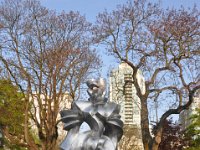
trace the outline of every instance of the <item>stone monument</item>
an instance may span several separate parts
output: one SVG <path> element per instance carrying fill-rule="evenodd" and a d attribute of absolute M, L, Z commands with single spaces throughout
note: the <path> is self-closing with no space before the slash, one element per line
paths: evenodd
<path fill-rule="evenodd" d="M 61 119 L 64 124 L 64 130 L 68 131 L 67 135 L 65 139 L 60 146 L 61 150 L 116 150 L 118 141 L 120 140 L 123 134 L 123 123 L 120 119 L 120 115 L 119 114 L 120 110 L 120 106 L 113 102 L 108 102 L 105 96 L 106 87 L 106 83 L 104 79 L 101 78 L 97 80 L 93 79 L 87 81 L 88 90 L 87 91 L 90 97 L 89 97 L 88 101 L 75 101 L 73 102 L 70 110 L 63 110 L 60 112 L 61 116 Z M 83 122 L 85 122 L 89 125 L 90 129 L 89 131 L 79 132 L 80 127 Z"/>

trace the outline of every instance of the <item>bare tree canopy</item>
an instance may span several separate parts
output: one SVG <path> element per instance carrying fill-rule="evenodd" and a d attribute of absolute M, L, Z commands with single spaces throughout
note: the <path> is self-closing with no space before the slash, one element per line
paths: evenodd
<path fill-rule="evenodd" d="M 90 39 L 91 24 L 82 16 L 77 12 L 62 13 L 58 14 L 40 5 L 39 1 L 31 0 L 6 0 L 0 4 L 0 58 L 1 66 L 4 70 L 1 76 L 6 76 L 12 80 L 20 89 L 20 90 L 24 95 L 26 105 L 25 110 L 25 116 L 24 129 L 25 141 L 28 145 L 29 149 L 37 149 L 40 147 L 47 150 L 55 150 L 56 146 L 56 140 L 58 136 L 57 129 L 58 120 L 57 117 L 60 110 L 60 106 L 64 98 L 63 94 L 69 93 L 72 100 L 78 99 L 81 84 L 87 75 L 91 73 L 92 69 L 98 69 L 100 62 L 96 51 L 91 46 L 91 37 Z M 29 129 L 30 122 L 37 127 L 38 135 L 40 142 L 39 144 L 34 143 L 33 136 L 31 136 Z"/>
<path fill-rule="evenodd" d="M 193 101 L 194 94 L 200 87 L 200 52 L 199 48 L 200 38 L 200 29 L 199 12 L 197 8 L 187 9 L 182 8 L 179 10 L 161 10 L 157 4 L 151 4 L 146 0 L 136 1 L 129 1 L 125 4 L 117 7 L 118 8 L 110 13 L 106 11 L 98 15 L 96 23 L 93 28 L 94 40 L 97 43 L 103 44 L 107 48 L 108 52 L 119 60 L 127 63 L 133 70 L 133 84 L 135 85 L 137 93 L 141 100 L 141 123 L 143 142 L 145 150 L 152 149 L 157 149 L 160 142 L 162 133 L 164 120 L 169 116 L 173 114 L 179 114 L 182 110 L 187 109 Z M 162 114 L 158 123 L 158 127 L 154 138 L 151 136 L 149 130 L 149 120 L 148 103 L 157 101 L 161 102 L 167 106 L 166 111 Z M 143 94 L 138 83 L 136 76 L 138 69 L 143 72 L 145 79 L 146 90 Z"/>

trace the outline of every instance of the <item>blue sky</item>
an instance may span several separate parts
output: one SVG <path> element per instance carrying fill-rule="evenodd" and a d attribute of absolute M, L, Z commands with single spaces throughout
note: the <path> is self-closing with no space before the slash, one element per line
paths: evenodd
<path fill-rule="evenodd" d="M 85 15 L 88 20 L 92 22 L 95 21 L 96 15 L 106 9 L 109 11 L 110 11 L 116 8 L 117 5 L 121 4 L 126 3 L 126 0 L 41 0 L 42 5 L 43 5 L 51 9 L 55 10 L 59 12 L 63 10 L 68 11 L 72 10 L 74 11 L 78 11 L 83 15 Z M 191 7 L 196 3 L 199 8 L 200 8 L 200 0 L 161 0 L 161 5 L 163 8 L 172 7 L 178 8 L 179 7 L 182 5 L 185 7 Z M 150 2 L 157 2 L 160 0 L 150 0 Z"/>
<path fill-rule="evenodd" d="M 84 15 L 88 21 L 93 22 L 95 22 L 96 17 L 98 13 L 104 11 L 106 8 L 109 12 L 115 9 L 117 5 L 126 3 L 127 0 L 40 0 L 42 5 L 47 7 L 47 8 L 55 10 L 58 12 L 65 11 L 67 12 L 71 10 L 74 11 L 79 11 L 81 15 Z M 175 8 L 179 8 L 182 4 L 185 8 L 189 7 L 193 7 L 195 2 L 199 9 L 200 7 L 200 0 L 161 0 L 161 6 L 164 8 L 170 8 L 174 7 Z M 102 69 L 101 74 L 102 77 L 107 78 L 107 75 L 110 69 L 111 68 L 116 67 L 116 61 L 113 57 L 109 56 L 106 55 L 103 51 L 104 51 L 103 47 L 99 47 L 99 52 L 100 50 L 102 55 L 103 61 L 103 65 Z M 150 2 L 157 2 L 160 0 L 150 0 Z"/>
<path fill-rule="evenodd" d="M 125 0 L 41 0 L 41 3 L 45 6 L 51 9 L 53 9 L 57 11 L 61 11 L 63 10 L 68 11 L 72 10 L 74 11 L 78 11 L 83 15 L 85 15 L 88 20 L 92 22 L 95 21 L 96 15 L 100 12 L 101 12 L 105 9 L 112 10 L 117 6 L 115 5 L 121 4 L 125 2 Z"/>

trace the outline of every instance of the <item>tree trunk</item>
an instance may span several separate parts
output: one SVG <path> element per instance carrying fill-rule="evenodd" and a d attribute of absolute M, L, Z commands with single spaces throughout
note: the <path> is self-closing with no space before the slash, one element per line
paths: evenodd
<path fill-rule="evenodd" d="M 54 128 L 52 127 L 51 131 L 47 132 L 49 131 L 46 131 L 46 134 L 44 138 L 40 139 L 42 144 L 42 150 L 59 150 L 57 142 L 58 134 L 57 127 Z"/>
<path fill-rule="evenodd" d="M 152 138 L 150 134 L 149 127 L 148 111 L 147 106 L 147 99 L 145 97 L 141 97 L 141 124 L 142 134 L 142 138 L 144 149 L 145 150 L 151 150 L 150 147 L 151 144 L 150 143 L 152 142 Z"/>
<path fill-rule="evenodd" d="M 49 139 L 48 137 L 45 142 L 44 140 L 42 143 L 42 150 L 58 150 L 59 149 L 57 143 L 56 144 L 57 139 L 55 138 L 54 138 L 50 140 Z"/>
<path fill-rule="evenodd" d="M 142 138 L 143 142 L 144 150 L 158 150 L 159 145 L 161 141 L 162 132 L 163 128 L 161 126 L 157 131 L 156 137 L 152 138 L 149 130 L 149 122 L 148 113 L 147 102 L 145 97 L 141 97 L 141 122 L 142 134 Z"/>
<path fill-rule="evenodd" d="M 25 103 L 26 101 L 25 110 L 25 117 L 24 126 L 24 130 L 25 140 L 28 145 L 29 150 L 38 150 L 38 148 L 36 144 L 35 144 L 33 139 L 32 138 L 31 136 L 30 138 L 29 131 L 29 119 L 28 115 L 29 107 L 29 101 L 27 98 L 26 100 Z"/>
<path fill-rule="evenodd" d="M 159 145 L 161 141 L 162 133 L 163 128 L 162 128 L 158 130 L 156 135 L 155 136 L 152 140 L 152 148 L 150 149 L 154 150 L 158 150 Z"/>

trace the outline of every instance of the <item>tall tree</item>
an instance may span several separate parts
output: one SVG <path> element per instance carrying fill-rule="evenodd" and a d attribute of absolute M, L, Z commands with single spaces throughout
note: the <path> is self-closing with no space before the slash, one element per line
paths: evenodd
<path fill-rule="evenodd" d="M 76 100 L 78 98 L 81 84 L 89 73 L 91 73 L 92 69 L 98 69 L 100 62 L 97 54 L 95 50 L 91 48 L 91 40 L 89 37 L 91 26 L 91 24 L 86 21 L 86 19 L 77 12 L 62 13 L 58 14 L 40 5 L 39 1 L 31 0 L 6 0 L 0 4 L 0 38 L 1 40 L 0 45 L 1 49 L 0 60 L 5 69 L 5 72 L 10 78 L 19 88 L 24 97 L 25 107 L 24 134 L 25 140 L 29 147 L 29 149 L 37 149 L 41 147 L 44 150 L 56 150 L 56 141 L 58 136 L 57 125 L 59 123 L 58 116 L 62 103 L 65 97 L 66 92 L 69 93 L 72 100 Z M 39 144 L 34 142 L 29 131 L 30 124 L 34 126 L 38 132 Z"/>
<path fill-rule="evenodd" d="M 183 110 L 188 108 L 193 101 L 193 96 L 196 90 L 200 88 L 200 84 L 196 84 L 200 81 L 200 76 L 198 71 L 200 67 L 200 53 L 199 48 L 200 32 L 199 11 L 195 8 L 188 10 L 182 8 L 179 10 L 160 10 L 158 5 L 149 3 L 145 0 L 137 0 L 133 1 L 129 1 L 125 4 L 117 7 L 118 8 L 110 13 L 106 11 L 98 15 L 96 23 L 93 29 L 94 41 L 105 45 L 107 49 L 117 60 L 125 62 L 133 69 L 132 81 L 126 81 L 133 83 L 136 89 L 137 94 L 141 101 L 141 119 L 142 137 L 144 148 L 146 150 L 152 149 L 157 150 L 161 140 L 163 129 L 163 125 L 166 118 L 173 114 L 178 114 Z M 161 115 L 158 123 L 158 127 L 155 132 L 155 137 L 150 136 L 149 123 L 148 102 L 164 102 L 166 111 Z M 142 91 L 139 85 L 138 79 L 136 77 L 138 70 L 143 72 L 145 79 L 145 92 Z"/>

